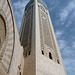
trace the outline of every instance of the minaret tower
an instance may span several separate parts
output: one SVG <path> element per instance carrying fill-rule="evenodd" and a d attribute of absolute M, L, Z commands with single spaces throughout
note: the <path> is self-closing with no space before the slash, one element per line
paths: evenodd
<path fill-rule="evenodd" d="M 47 6 L 43 1 L 44 0 L 30 0 L 28 4 L 26 5 L 24 14 L 22 23 L 20 33 L 20 38 L 21 44 L 23 47 L 24 51 L 23 56 L 24 54 L 24 67 L 23 74 L 26 75 L 66 75 L 66 73 L 63 63 L 62 59 L 58 45 L 54 31 L 53 27 L 49 13 Z"/>

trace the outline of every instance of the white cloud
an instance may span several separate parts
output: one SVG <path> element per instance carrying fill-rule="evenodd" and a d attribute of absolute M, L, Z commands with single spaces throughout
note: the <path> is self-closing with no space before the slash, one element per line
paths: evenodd
<path fill-rule="evenodd" d="M 66 40 L 62 40 L 58 39 L 59 49 L 60 47 L 61 55 L 63 56 L 63 60 L 66 70 L 68 74 L 66 75 L 75 75 L 75 71 L 74 73 L 75 69 L 75 58 L 74 60 L 75 54 L 75 50 L 74 51 L 73 47 L 75 48 L 75 42 L 73 42 L 73 46 L 71 46 L 70 47 Z M 61 36 L 60 37 L 61 39 Z"/>
<path fill-rule="evenodd" d="M 75 43 L 74 41 L 72 46 L 67 46 L 69 45 L 67 41 L 63 39 L 62 38 L 63 33 L 64 35 L 64 31 L 57 30 L 56 32 L 56 36 L 58 41 L 59 47 L 62 53 L 62 55 L 67 57 L 68 56 L 74 52 L 73 46 L 75 49 Z"/>
<path fill-rule="evenodd" d="M 63 40 L 58 40 L 60 51 L 61 49 L 61 55 L 63 56 L 63 60 L 66 70 L 68 74 L 66 75 L 75 75 L 75 71 L 74 73 L 75 69 L 75 49 L 74 51 L 75 46 L 75 42 L 73 42 L 73 46 L 68 46 L 67 41 Z M 73 49 L 73 47 L 74 47 L 74 48 Z"/>
<path fill-rule="evenodd" d="M 70 55 L 74 53 L 74 49 L 71 47 L 73 46 L 69 47 L 68 45 L 66 45 L 63 50 L 62 55 L 68 57 L 73 55 Z"/>
<path fill-rule="evenodd" d="M 62 39 L 62 35 L 64 34 L 64 31 L 58 30 L 55 32 L 59 46 L 60 50 L 64 49 L 66 45 L 66 41 Z"/>
<path fill-rule="evenodd" d="M 75 42 L 71 42 L 73 43 L 72 47 L 75 48 Z"/>
<path fill-rule="evenodd" d="M 72 23 L 73 22 L 68 20 L 68 24 L 67 22 L 66 27 L 69 27 Z"/>
<path fill-rule="evenodd" d="M 64 49 L 66 45 L 66 41 L 64 40 L 60 40 L 59 38 L 58 42 L 60 50 Z"/>
<path fill-rule="evenodd" d="M 67 59 L 62 60 L 64 61 L 64 64 L 66 68 L 67 73 L 69 73 L 66 75 L 75 75 L 75 60 L 71 58 L 70 60 L 69 58 Z"/>
<path fill-rule="evenodd" d="M 69 45 L 66 40 L 60 40 L 61 36 L 60 37 L 58 40 L 59 47 L 61 52 L 62 57 L 63 55 L 63 60 L 66 70 L 68 74 L 69 75 L 75 75 L 75 71 L 74 73 L 75 69 L 75 49 L 74 51 L 75 46 L 75 42 L 72 42 L 72 46 L 69 46 Z M 58 32 L 58 34 L 59 34 L 59 33 Z"/>
<path fill-rule="evenodd" d="M 57 30 L 55 34 L 56 34 L 57 39 L 61 37 L 63 33 L 63 31 L 61 31 Z"/>
<path fill-rule="evenodd" d="M 72 11 L 75 12 L 75 0 L 73 0 L 69 2 L 69 4 L 62 9 L 59 14 L 60 14 L 59 17 L 60 15 L 60 20 L 62 26 L 68 18 L 70 13 L 72 13 L 71 16 L 74 17 L 75 16 L 74 12 L 73 14 Z M 71 22 L 71 19 L 70 20 Z"/>
<path fill-rule="evenodd" d="M 67 18 L 67 17 L 69 14 L 67 10 L 60 11 L 62 12 L 60 15 L 60 20 L 62 23 L 63 25 L 64 23 L 64 22 Z"/>
<path fill-rule="evenodd" d="M 60 0 L 42 0 L 45 1 L 45 4 L 46 2 L 48 7 L 49 5 L 48 10 L 51 11 L 53 10 L 59 5 L 60 1 Z"/>
<path fill-rule="evenodd" d="M 13 6 L 16 19 L 17 23 L 18 30 L 20 30 L 20 28 L 23 16 L 25 7 L 29 0 L 18 0 L 17 2 L 13 3 Z"/>

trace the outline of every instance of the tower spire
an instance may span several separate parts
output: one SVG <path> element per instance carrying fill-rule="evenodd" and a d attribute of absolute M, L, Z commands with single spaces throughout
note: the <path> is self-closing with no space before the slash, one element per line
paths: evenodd
<path fill-rule="evenodd" d="M 20 31 L 22 35 L 22 36 L 19 37 L 22 38 L 21 41 L 21 43 L 24 49 L 25 60 L 24 65 L 24 75 L 61 75 L 59 74 L 64 75 L 66 75 L 62 61 L 62 59 L 60 55 L 59 49 L 57 44 L 56 39 L 53 28 L 50 17 L 46 4 L 42 1 L 44 0 L 29 0 L 31 1 L 27 4 L 24 17 L 22 25 L 22 30 L 24 31 Z"/>

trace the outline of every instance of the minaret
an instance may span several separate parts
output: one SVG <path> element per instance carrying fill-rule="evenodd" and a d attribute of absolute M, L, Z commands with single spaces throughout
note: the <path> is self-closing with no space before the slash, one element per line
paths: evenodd
<path fill-rule="evenodd" d="M 22 23 L 20 33 L 20 37 L 21 45 L 23 46 L 24 52 L 24 68 L 23 72 L 24 70 L 23 74 L 26 75 L 66 75 L 66 71 L 65 71 L 62 59 L 58 45 L 54 31 L 53 27 L 49 13 L 47 6 L 42 0 L 30 0 L 28 4 L 26 6 L 24 14 Z"/>

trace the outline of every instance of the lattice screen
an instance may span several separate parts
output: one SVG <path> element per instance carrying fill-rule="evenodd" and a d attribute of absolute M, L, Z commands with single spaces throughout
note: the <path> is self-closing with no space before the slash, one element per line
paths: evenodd
<path fill-rule="evenodd" d="M 41 45 L 41 51 L 42 49 L 45 53 L 45 55 L 47 55 L 48 58 L 48 55 L 47 54 L 49 54 L 49 52 L 52 54 L 53 60 L 57 62 L 58 59 L 59 61 L 58 54 L 56 48 L 56 46 L 54 40 L 54 39 L 51 28 L 50 29 L 50 24 L 49 19 L 47 13 L 48 12 L 45 12 L 40 6 L 39 9 L 39 17 L 40 31 Z"/>

